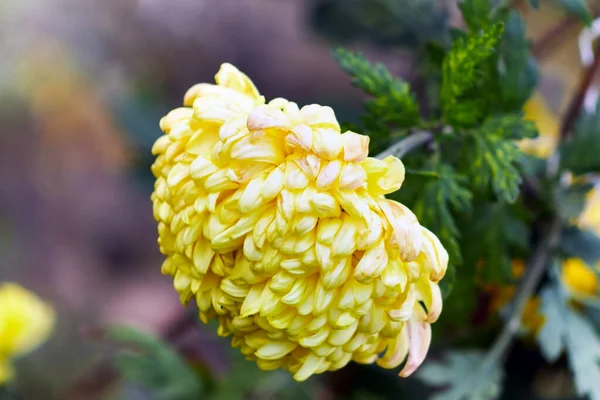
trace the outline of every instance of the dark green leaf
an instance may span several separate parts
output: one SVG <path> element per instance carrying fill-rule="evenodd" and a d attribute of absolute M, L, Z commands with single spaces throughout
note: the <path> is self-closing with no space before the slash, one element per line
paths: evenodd
<path fill-rule="evenodd" d="M 156 399 L 174 400 L 181 399 L 197 398 L 202 395 L 203 387 L 202 382 L 199 377 L 180 357 L 177 352 L 162 340 L 148 333 L 141 332 L 129 327 L 112 327 L 108 333 L 108 337 L 130 348 L 132 352 L 122 352 L 116 355 L 115 362 L 117 369 L 126 378 L 151 390 Z"/>
<path fill-rule="evenodd" d="M 565 188 L 559 185 L 555 187 L 554 195 L 555 207 L 557 213 L 566 223 L 577 217 L 582 213 L 587 201 L 586 197 L 589 192 L 593 188 L 593 184 L 581 183 L 577 183 Z"/>
<path fill-rule="evenodd" d="M 525 24 L 519 12 L 513 10 L 506 16 L 504 34 L 499 46 L 496 64 L 497 74 L 489 89 L 496 88 L 489 94 L 495 97 L 494 103 L 499 104 L 499 109 L 506 112 L 520 111 L 525 103 L 530 97 L 538 83 L 539 76 L 537 64 L 531 53 L 530 43 L 526 36 Z"/>
<path fill-rule="evenodd" d="M 511 267 L 512 263 L 511 254 L 518 250 L 528 249 L 529 239 L 529 229 L 527 223 L 516 211 L 514 207 L 506 203 L 499 201 L 498 202 L 480 205 L 474 208 L 467 227 L 463 231 L 463 251 L 465 259 L 465 263 L 474 264 L 482 263 L 482 276 L 486 282 L 508 282 L 511 278 Z M 477 242 L 476 246 L 472 245 Z"/>
<path fill-rule="evenodd" d="M 465 212 L 470 210 L 472 193 L 466 188 L 467 182 L 466 177 L 456 174 L 449 165 L 439 165 L 436 170 L 440 179 L 431 179 L 426 182 L 420 195 L 413 204 L 412 210 L 422 224 L 436 234 L 449 253 L 451 260 L 456 263 L 460 263 L 460 253 L 458 243 L 459 230 L 454 219 L 453 212 Z"/>
<path fill-rule="evenodd" d="M 456 281 L 456 265 L 453 263 L 449 263 L 444 279 L 440 283 L 440 287 L 444 300 L 450 297 L 454 289 Z"/>
<path fill-rule="evenodd" d="M 418 105 L 409 85 L 405 81 L 393 77 L 386 67 L 380 63 L 373 65 L 361 54 L 338 48 L 332 54 L 342 68 L 353 77 L 352 83 L 374 97 L 366 101 L 366 107 L 370 114 L 382 123 L 390 124 L 400 127 L 411 127 L 419 121 L 419 110 Z"/>
<path fill-rule="evenodd" d="M 478 31 L 483 30 L 491 24 L 490 16 L 492 9 L 491 0 L 460 0 L 459 7 L 464 21 L 471 31 Z"/>
<path fill-rule="evenodd" d="M 588 265 L 595 265 L 600 259 L 600 237 L 591 231 L 577 228 L 578 227 L 567 227 L 562 230 L 561 235 L 560 246 L 563 253 L 568 257 L 575 257 L 583 259 Z"/>
<path fill-rule="evenodd" d="M 561 162 L 562 167 L 571 171 L 576 174 L 581 174 L 591 172 L 600 172 L 600 112 L 598 109 L 591 113 L 586 113 L 579 118 L 576 125 L 571 138 L 563 143 L 560 148 Z"/>
<path fill-rule="evenodd" d="M 387 46 L 414 48 L 427 41 L 440 39 L 446 34 L 448 26 L 448 13 L 446 7 L 440 7 L 438 0 L 322 0 L 315 3 L 311 13 L 313 25 L 319 33 L 334 39 L 338 42 L 349 42 L 359 40 L 366 40 Z"/>
<path fill-rule="evenodd" d="M 556 3 L 562 7 L 565 11 L 578 17 L 583 22 L 587 25 L 591 24 L 593 18 L 590 10 L 588 4 L 587 0 L 555 0 Z"/>

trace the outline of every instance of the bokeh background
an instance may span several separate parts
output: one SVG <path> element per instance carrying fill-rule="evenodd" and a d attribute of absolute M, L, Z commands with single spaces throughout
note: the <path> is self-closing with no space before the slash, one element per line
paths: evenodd
<path fill-rule="evenodd" d="M 370 59 L 384 62 L 392 72 L 419 87 L 418 54 L 413 50 L 419 42 L 445 33 L 448 27 L 462 24 L 454 0 L 101 0 L 3 0 L 0 4 L 0 281 L 16 281 L 51 301 L 58 310 L 59 327 L 48 344 L 19 364 L 19 387 L 26 399 L 94 398 L 69 392 L 74 382 L 83 378 L 103 358 L 103 349 L 85 333 L 109 323 L 123 323 L 161 333 L 184 312 L 169 279 L 160 274 L 161 257 L 156 246 L 156 230 L 149 198 L 152 187 L 150 146 L 159 135 L 158 120 L 170 109 L 180 106 L 186 89 L 197 82 L 211 82 L 221 63 L 231 62 L 249 75 L 266 98 L 283 96 L 302 104 L 316 102 L 333 106 L 341 119 L 353 119 L 360 109 L 364 95 L 354 87 L 330 56 L 330 48 L 339 44 L 364 51 Z M 581 26 L 557 10 L 544 6 L 538 12 L 522 5 L 542 71 L 540 92 L 555 113 L 560 114 L 579 77 L 580 66 L 577 39 Z M 227 345 L 208 330 L 193 340 L 200 361 L 217 374 L 226 374 L 230 367 L 222 354 Z M 590 3 L 598 16 L 600 1 Z M 346 10 L 362 10 L 358 16 Z"/>

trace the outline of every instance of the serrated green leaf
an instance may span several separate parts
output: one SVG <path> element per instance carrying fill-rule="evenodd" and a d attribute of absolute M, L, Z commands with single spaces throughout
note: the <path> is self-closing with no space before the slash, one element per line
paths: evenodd
<path fill-rule="evenodd" d="M 568 257 L 575 257 L 580 258 L 585 261 L 588 265 L 595 265 L 600 259 L 600 237 L 590 230 L 581 229 L 574 227 L 567 227 L 562 229 L 561 233 L 560 248 L 564 255 Z"/>
<path fill-rule="evenodd" d="M 591 24 L 593 19 L 587 0 L 554 0 L 560 6 L 567 12 L 576 16 L 583 22 L 587 25 Z"/>
<path fill-rule="evenodd" d="M 451 351 L 446 354 L 444 362 L 428 361 L 415 373 L 418 378 L 432 386 L 446 386 L 446 389 L 437 393 L 430 398 L 433 400 L 468 400 L 472 399 L 485 400 L 495 399 L 500 394 L 503 372 L 499 366 L 487 364 L 485 360 L 485 353 L 478 351 Z"/>
<path fill-rule="evenodd" d="M 583 114 L 578 120 L 572 135 L 568 140 L 564 141 L 560 148 L 561 160 L 561 167 L 571 171 L 575 174 L 582 174 L 592 172 L 600 172 L 600 109 L 599 111 L 600 103 L 598 103 L 598 107 L 594 112 Z"/>
<path fill-rule="evenodd" d="M 449 165 L 441 164 L 435 170 L 440 179 L 432 179 L 426 182 L 420 195 L 413 204 L 412 209 L 422 225 L 434 232 L 448 251 L 450 256 L 454 263 L 460 263 L 461 257 L 458 242 L 459 231 L 452 212 L 465 212 L 470 210 L 472 194 L 466 187 L 467 181 L 465 177 L 456 173 Z"/>
<path fill-rule="evenodd" d="M 518 148 L 513 140 L 508 140 L 496 135 L 483 132 L 476 132 L 468 136 L 464 151 L 466 164 L 464 168 L 470 175 L 472 185 L 479 190 L 486 191 L 490 186 L 496 196 L 512 203 L 519 195 L 519 186 L 522 181 L 521 173 L 517 167 L 523 156 L 522 151 Z"/>
<path fill-rule="evenodd" d="M 197 374 L 184 362 L 176 351 L 159 338 L 151 334 L 139 331 L 129 327 L 118 326 L 110 328 L 107 335 L 110 339 L 130 347 L 132 352 L 123 352 L 115 355 L 115 364 L 120 373 L 126 378 L 151 390 L 156 399 L 174 400 L 181 399 L 197 398 L 202 394 L 203 390 L 202 382 Z"/>
<path fill-rule="evenodd" d="M 549 362 L 556 360 L 561 353 L 566 350 L 569 366 L 573 374 L 578 395 L 587 395 L 593 400 L 600 399 L 600 353 L 600 340 L 598 333 L 588 319 L 568 305 L 568 299 L 560 288 L 555 284 L 545 287 L 542 291 L 542 310 L 544 314 L 545 322 L 538 339 L 542 352 Z"/>
<path fill-rule="evenodd" d="M 485 120 L 480 129 L 481 133 L 487 135 L 492 135 L 503 138 L 516 140 L 526 138 L 533 138 L 539 135 L 534 122 L 523 119 L 523 113 L 512 113 L 495 116 L 491 116 Z"/>
<path fill-rule="evenodd" d="M 566 222 L 568 222 L 577 217 L 582 213 L 586 205 L 587 201 L 586 197 L 589 192 L 593 188 L 593 184 L 583 183 L 577 183 L 565 188 L 559 185 L 554 188 L 554 197 L 555 209 L 558 215 Z"/>
<path fill-rule="evenodd" d="M 495 203 L 480 204 L 475 207 L 467 225 L 463 231 L 463 251 L 465 258 L 465 263 L 472 264 L 483 263 L 482 276 L 486 282 L 498 282 L 503 283 L 511 280 L 511 267 L 512 263 L 511 256 L 517 250 L 527 249 L 529 241 L 529 228 L 527 224 L 509 204 L 499 201 Z M 476 247 L 472 243 L 477 243 Z"/>
<path fill-rule="evenodd" d="M 443 63 L 442 72 L 442 84 L 440 96 L 440 101 L 445 120 L 453 126 L 465 126 L 474 124 L 482 115 L 484 103 L 476 98 L 461 99 L 469 90 L 475 87 L 480 79 L 484 63 L 493 53 L 501 38 L 503 31 L 503 24 L 499 23 L 491 26 L 482 31 L 469 34 L 465 39 L 459 38 L 455 40 Z M 474 116 L 468 119 L 467 106 L 461 105 L 461 100 L 467 103 Z"/>
<path fill-rule="evenodd" d="M 380 63 L 372 65 L 362 54 L 339 48 L 333 51 L 333 55 L 342 69 L 353 77 L 352 83 L 374 97 L 365 103 L 366 108 L 372 116 L 378 119 L 381 123 L 393 125 L 399 127 L 411 127 L 419 121 L 419 107 L 408 83 L 398 78 L 394 78 L 386 67 Z"/>

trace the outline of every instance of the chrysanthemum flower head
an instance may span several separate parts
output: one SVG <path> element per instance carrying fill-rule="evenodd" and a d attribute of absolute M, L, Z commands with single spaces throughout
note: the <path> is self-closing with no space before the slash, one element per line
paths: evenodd
<path fill-rule="evenodd" d="M 53 328 L 55 317 L 52 307 L 44 302 L 35 295 L 16 284 L 10 283 L 0 284 L 0 385 L 12 378 L 13 373 L 10 360 L 30 352 L 46 341 Z"/>
<path fill-rule="evenodd" d="M 156 179 L 152 202 L 158 226 L 160 250 L 167 256 L 161 270 L 172 277 L 183 304 L 195 297 L 202 321 L 219 318 L 219 335 L 232 336 L 232 344 L 262 369 L 288 369 L 299 382 L 314 374 L 341 368 L 351 360 L 394 368 L 406 361 L 400 375 L 408 376 L 423 362 L 431 339 L 430 323 L 437 320 L 443 306 L 438 282 L 444 275 L 449 258 L 436 236 L 419 224 L 414 214 L 404 206 L 383 196 L 400 189 L 404 179 L 404 164 L 394 156 L 381 160 L 368 157 L 369 138 L 353 132 L 341 132 L 332 108 L 312 104 L 302 107 L 279 97 L 267 103 L 247 76 L 228 63 L 223 65 L 216 76 L 216 84 L 197 84 L 185 94 L 184 107 L 173 110 L 159 122 L 165 134 L 156 141 L 152 153 L 158 157 L 152 168 Z"/>

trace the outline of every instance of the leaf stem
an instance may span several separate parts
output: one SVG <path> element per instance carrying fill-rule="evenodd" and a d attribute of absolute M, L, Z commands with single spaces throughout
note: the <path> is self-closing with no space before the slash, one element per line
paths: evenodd
<path fill-rule="evenodd" d="M 521 325 L 522 315 L 527 301 L 532 295 L 544 274 L 548 260 L 559 239 L 560 225 L 559 217 L 555 217 L 550 223 L 547 233 L 539 243 L 530 262 L 525 275 L 522 279 L 518 287 L 513 306 L 509 317 L 501 333 L 488 353 L 481 368 L 489 368 L 501 361 L 505 356 L 512 342 L 513 337 L 517 334 Z"/>
<path fill-rule="evenodd" d="M 433 133 L 429 131 L 419 130 L 396 143 L 390 146 L 389 148 L 375 156 L 376 158 L 381 159 L 391 155 L 395 156 L 400 158 L 411 151 L 428 142 L 433 138 Z"/>
<path fill-rule="evenodd" d="M 561 126 L 560 135 L 563 140 L 571 131 L 575 122 L 579 116 L 584 103 L 585 97 L 591 85 L 596 74 L 600 68 L 600 41 L 594 47 L 594 58 L 592 63 L 586 67 L 581 76 L 577 90 L 571 100 Z"/>

